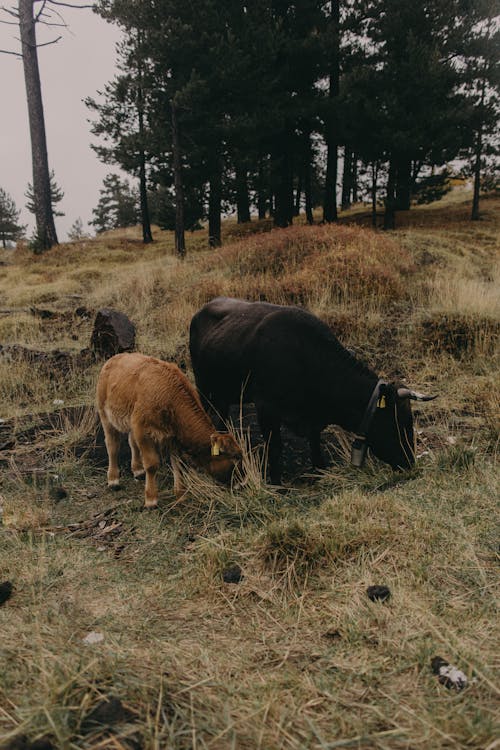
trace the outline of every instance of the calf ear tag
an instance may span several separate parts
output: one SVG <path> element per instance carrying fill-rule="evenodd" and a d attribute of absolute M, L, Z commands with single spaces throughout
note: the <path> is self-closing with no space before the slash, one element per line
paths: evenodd
<path fill-rule="evenodd" d="M 386 400 L 385 395 L 382 395 L 378 401 L 377 406 L 378 408 L 382 409 L 386 408 Z"/>
<path fill-rule="evenodd" d="M 211 451 L 211 455 L 214 456 L 219 456 L 220 454 L 220 448 L 218 440 L 214 440 L 216 441 L 212 444 Z"/>

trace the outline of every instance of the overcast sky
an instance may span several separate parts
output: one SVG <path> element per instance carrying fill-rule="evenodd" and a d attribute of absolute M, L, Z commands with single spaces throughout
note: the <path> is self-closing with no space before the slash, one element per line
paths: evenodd
<path fill-rule="evenodd" d="M 92 138 L 87 120 L 91 115 L 82 100 L 87 96 L 94 96 L 115 74 L 115 45 L 120 35 L 118 28 L 106 22 L 89 9 L 76 10 L 68 8 L 59 8 L 70 29 L 40 29 L 38 41 L 46 41 L 62 33 L 63 37 L 58 43 L 39 49 L 39 58 L 50 168 L 54 170 L 57 182 L 66 195 L 58 206 L 67 215 L 55 218 L 59 240 L 65 240 L 67 231 L 80 216 L 85 226 L 92 217 L 92 210 L 97 204 L 104 176 L 109 172 L 118 170 L 112 166 L 101 164 L 90 147 Z M 33 217 L 25 208 L 26 200 L 24 196 L 28 182 L 32 182 L 31 152 L 22 60 L 10 55 L 0 53 L 0 185 L 15 201 L 18 209 L 22 209 L 20 220 L 22 224 L 29 224 L 28 237 L 33 230 Z M 18 28 L 0 24 L 0 48 L 19 52 Z"/>

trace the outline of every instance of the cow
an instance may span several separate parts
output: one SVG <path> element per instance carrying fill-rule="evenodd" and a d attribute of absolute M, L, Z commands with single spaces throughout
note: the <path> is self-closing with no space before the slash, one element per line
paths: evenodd
<path fill-rule="evenodd" d="M 375 456 L 397 469 L 409 469 L 415 462 L 413 422 L 410 400 L 429 400 L 435 397 L 417 393 L 398 383 L 390 383 L 380 378 L 343 347 L 328 326 L 314 315 L 299 307 L 219 297 L 210 301 L 195 314 L 190 324 L 190 353 L 197 387 L 205 408 L 212 406 L 222 419 L 227 419 L 230 404 L 251 401 L 255 403 L 260 429 L 268 445 L 269 474 L 273 485 L 281 482 L 281 446 L 280 427 L 283 422 L 296 434 L 308 437 L 313 468 L 325 468 L 320 446 L 320 433 L 328 424 L 335 424 L 357 435 L 352 451 L 352 462 L 359 467 L 363 465 L 368 445 Z"/>
<path fill-rule="evenodd" d="M 158 449 L 160 444 L 168 445 L 174 480 L 174 491 L 177 499 L 181 499 L 186 493 L 182 480 L 181 461 L 187 462 L 205 471 L 218 480 L 229 481 L 235 468 L 240 465 L 242 454 L 239 446 L 231 434 L 217 432 L 212 421 L 203 408 L 195 388 L 176 365 L 138 353 L 122 353 L 112 357 L 102 367 L 97 384 L 96 398 L 98 411 L 103 427 L 109 462 L 107 481 L 110 488 L 119 488 L 118 450 L 120 433 L 127 433 L 131 452 L 131 469 L 135 479 L 145 478 L 145 509 L 157 508 L 158 494 L 156 475 L 160 462 Z"/>

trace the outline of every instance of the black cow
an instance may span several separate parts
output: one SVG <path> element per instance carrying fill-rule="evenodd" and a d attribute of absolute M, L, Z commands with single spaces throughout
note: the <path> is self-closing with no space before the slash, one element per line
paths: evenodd
<path fill-rule="evenodd" d="M 310 313 L 300 308 L 220 297 L 209 302 L 193 316 L 190 328 L 190 352 L 197 386 L 205 406 L 211 405 L 225 419 L 231 403 L 255 401 L 261 431 L 269 446 L 270 481 L 279 485 L 281 478 L 281 448 L 280 427 L 283 422 L 296 433 L 309 437 L 312 465 L 319 468 L 325 467 L 320 448 L 320 432 L 327 424 L 335 424 L 359 435 L 353 446 L 353 464 L 361 466 L 368 446 L 378 458 L 396 468 L 410 468 L 415 462 L 414 434 L 410 399 L 427 400 L 434 397 L 418 394 L 398 384 L 383 381 L 342 346 L 327 325 Z"/>

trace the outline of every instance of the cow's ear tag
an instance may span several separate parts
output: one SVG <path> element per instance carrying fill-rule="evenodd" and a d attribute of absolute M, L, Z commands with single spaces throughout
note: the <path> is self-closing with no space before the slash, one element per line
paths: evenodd
<path fill-rule="evenodd" d="M 379 399 L 377 405 L 378 408 L 382 409 L 386 408 L 386 400 L 385 395 L 382 395 Z"/>
<path fill-rule="evenodd" d="M 211 455 L 214 456 L 219 456 L 220 454 L 220 447 L 219 443 L 217 439 L 215 439 L 211 447 Z"/>

